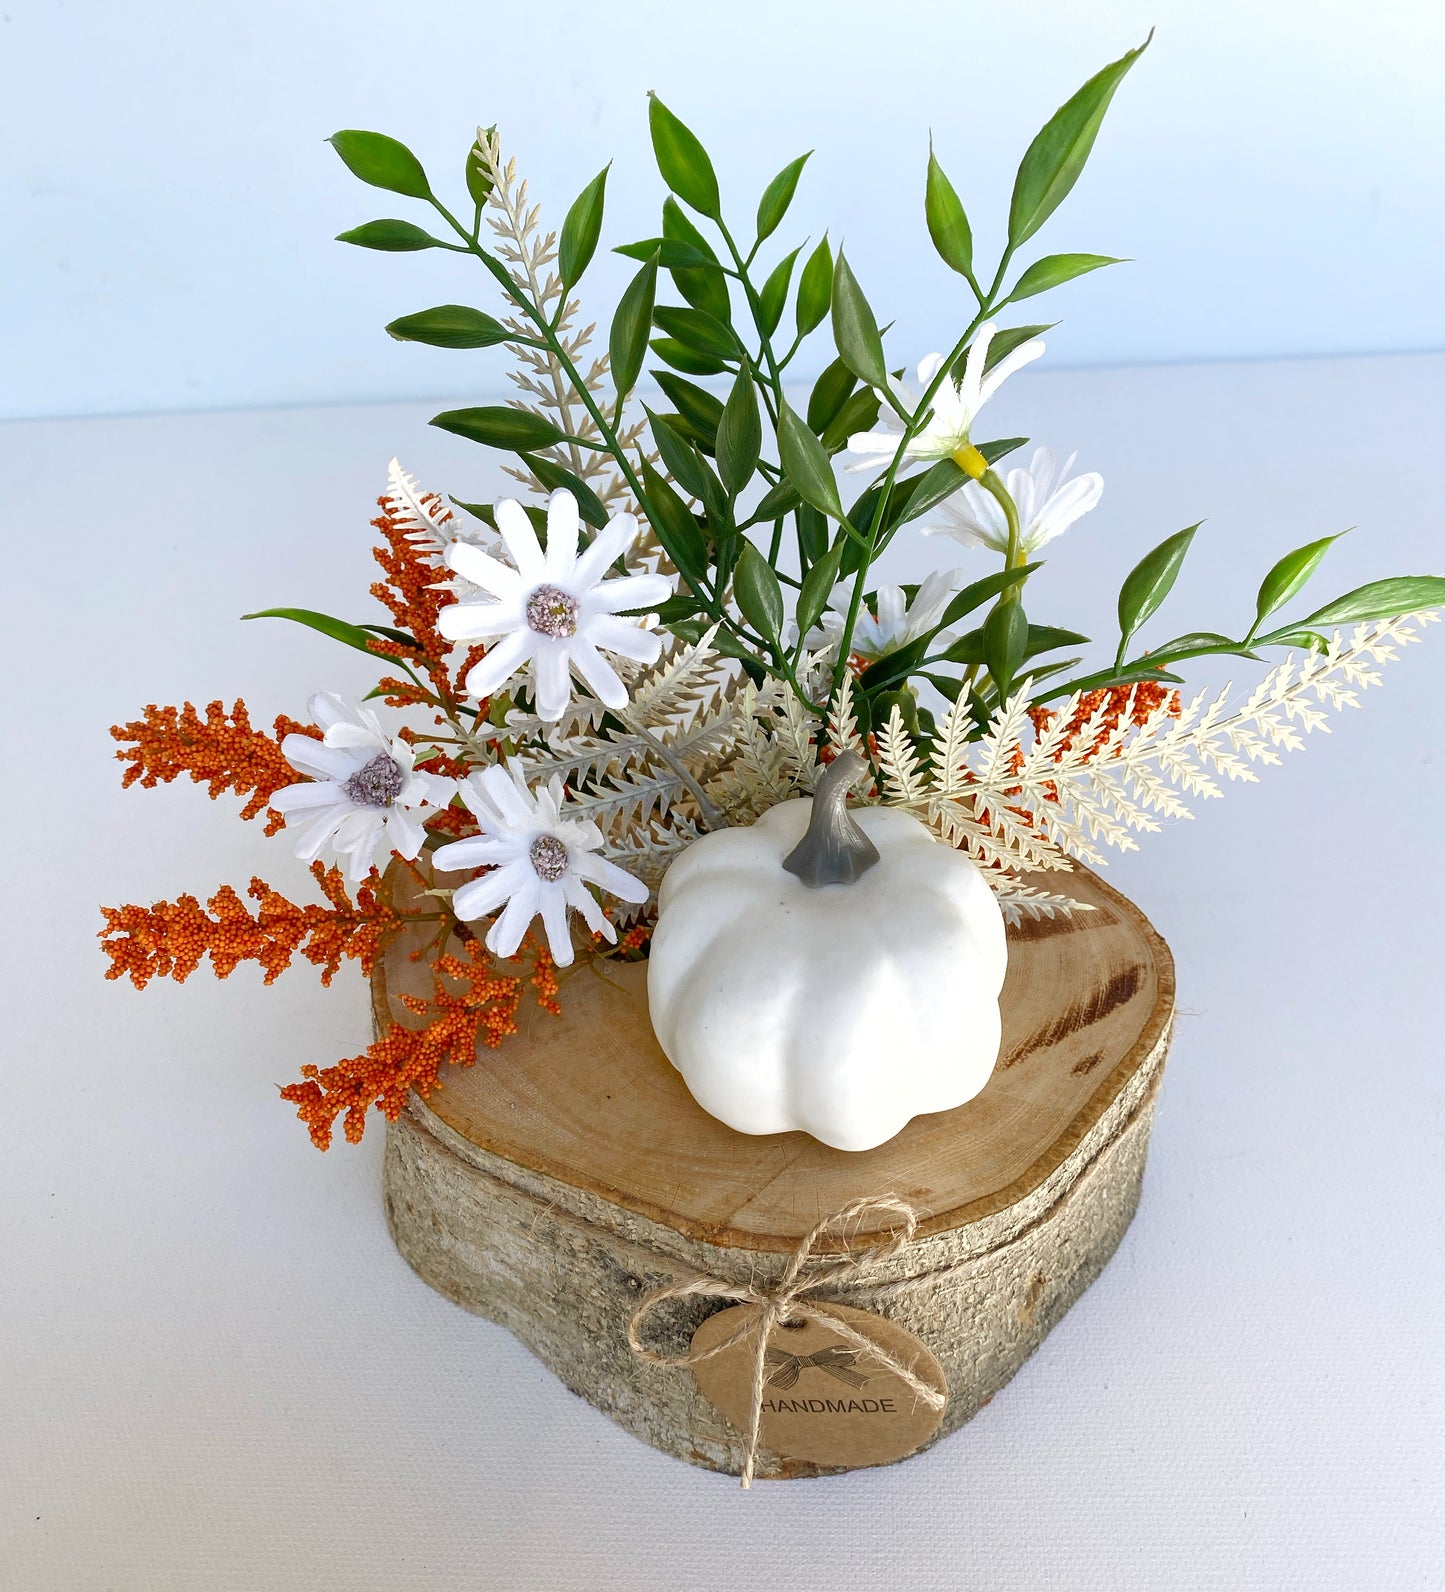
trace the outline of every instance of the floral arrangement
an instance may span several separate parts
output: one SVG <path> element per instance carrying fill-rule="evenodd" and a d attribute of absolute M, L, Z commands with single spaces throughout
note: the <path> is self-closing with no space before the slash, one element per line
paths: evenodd
<path fill-rule="evenodd" d="M 207 956 L 219 977 L 252 960 L 270 982 L 299 955 L 330 980 L 345 960 L 367 972 L 399 928 L 425 924 L 435 992 L 357 1056 L 303 1072 L 283 1093 L 324 1149 L 338 1120 L 354 1142 L 373 1107 L 394 1118 L 408 1096 L 512 1033 L 525 995 L 555 1011 L 562 979 L 578 958 L 644 956 L 661 875 L 699 836 L 811 791 L 822 767 L 845 751 L 867 760 L 862 800 L 906 809 L 983 868 L 1007 919 L 1077 910 L 1044 876 L 1094 862 L 1290 749 L 1367 686 L 1445 601 L 1445 578 L 1385 578 L 1283 619 L 1337 538 L 1328 535 L 1277 559 L 1238 625 L 1139 643 L 1181 573 L 1196 527 L 1168 536 L 1123 579 L 1117 640 L 1100 663 L 1083 663 L 1088 637 L 1032 618 L 1024 598 L 1045 546 L 1100 504 L 1102 478 L 1021 438 L 991 439 L 982 424 L 999 386 L 1044 353 L 1044 324 L 1000 324 L 1006 310 L 1115 261 L 1081 252 L 1025 257 L 1028 245 L 1075 185 L 1112 97 L 1144 46 L 1093 76 L 1043 127 L 1017 168 L 1002 255 L 990 272 L 977 260 L 966 210 L 932 150 L 927 160 L 923 217 L 934 248 L 959 279 L 958 336 L 904 381 L 848 259 L 826 239 L 765 264 L 809 157 L 788 163 L 762 193 L 748 239 L 725 220 L 712 161 L 695 135 L 655 96 L 648 106 L 653 150 L 666 189 L 659 234 L 617 249 L 640 264 L 600 340 L 575 294 L 603 235 L 605 168 L 549 232 L 493 129 L 481 130 L 465 161 L 466 207 L 454 214 L 407 147 L 377 132 L 338 132 L 333 147 L 361 181 L 429 207 L 434 232 L 405 219 L 371 220 L 341 241 L 381 251 L 448 250 L 482 265 L 499 312 L 446 304 L 392 321 L 392 337 L 455 349 L 503 348 L 514 361 L 510 402 L 441 413 L 432 423 L 504 454 L 518 498 L 470 504 L 424 489 L 393 461 L 375 525 L 384 623 L 353 623 L 302 609 L 268 610 L 373 656 L 380 678 L 363 703 L 314 694 L 306 721 L 254 727 L 243 703 L 157 708 L 114 730 L 128 786 L 192 778 L 289 837 L 325 901 L 299 906 L 267 884 L 104 912 L 108 977 L 185 979 Z M 919 535 L 970 558 L 913 586 L 876 585 L 872 570 L 896 537 Z M 1189 661 L 1222 653 L 1253 661 L 1283 653 L 1246 696 L 1180 691 Z M 829 337 L 833 348 L 812 386 L 794 381 L 797 363 Z"/>

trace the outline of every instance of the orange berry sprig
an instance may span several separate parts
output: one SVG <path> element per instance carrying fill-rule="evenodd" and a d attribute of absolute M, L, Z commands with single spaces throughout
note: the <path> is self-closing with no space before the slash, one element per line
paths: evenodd
<path fill-rule="evenodd" d="M 281 1097 L 296 1106 L 298 1118 L 307 1125 L 313 1143 L 322 1150 L 329 1148 L 338 1116 L 343 1119 L 344 1138 L 354 1144 L 363 1137 L 369 1109 L 375 1107 L 391 1122 L 399 1116 L 412 1089 L 424 1097 L 441 1085 L 440 1070 L 444 1065 L 473 1066 L 478 1045 L 495 1047 L 516 1031 L 524 981 L 523 973 L 505 973 L 492 961 L 479 940 L 466 940 L 462 953 L 444 955 L 433 964 L 434 992 L 430 1002 L 403 993 L 398 999 L 414 1017 L 426 1019 L 420 1028 L 395 1022 L 361 1054 L 322 1068 L 310 1063 L 302 1067 L 302 1079 L 281 1089 Z M 536 961 L 529 979 L 541 1008 L 556 1013 L 556 973 L 549 953 L 528 937 L 516 962 L 530 949 Z"/>
<path fill-rule="evenodd" d="M 101 909 L 106 922 L 99 936 L 110 961 L 106 979 L 128 977 L 139 990 L 156 978 L 187 979 L 208 956 L 216 977 L 226 978 L 243 962 L 254 961 L 264 970 L 264 982 L 270 985 L 298 954 L 321 969 L 322 984 L 329 985 L 344 960 L 355 960 L 368 975 L 387 937 L 409 917 L 434 916 L 430 913 L 403 914 L 378 894 L 376 877 L 357 889 L 354 903 L 348 895 L 340 870 L 315 861 L 310 869 L 328 904 L 296 905 L 259 878 L 252 879 L 247 895 L 257 904 L 254 913 L 231 885 L 223 886 L 204 907 L 189 893 L 172 902 Z"/>
<path fill-rule="evenodd" d="M 111 736 L 123 745 L 116 758 L 128 764 L 123 777 L 123 788 L 139 782 L 145 789 L 173 781 L 182 774 L 207 787 L 213 801 L 227 790 L 248 797 L 239 816 L 248 820 L 260 815 L 275 792 L 302 779 L 282 755 L 280 741 L 291 732 L 319 738 L 321 732 L 314 726 L 278 715 L 271 735 L 253 727 L 244 701 L 238 699 L 228 715 L 220 699 L 208 704 L 204 720 L 189 701 L 183 707 L 148 705 L 140 719 L 110 728 Z M 272 836 L 284 825 L 281 815 L 271 810 L 265 832 Z"/>

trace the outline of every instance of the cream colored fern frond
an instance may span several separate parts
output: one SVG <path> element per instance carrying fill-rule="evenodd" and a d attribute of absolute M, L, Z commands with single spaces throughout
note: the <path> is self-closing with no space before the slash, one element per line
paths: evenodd
<path fill-rule="evenodd" d="M 609 402 L 609 356 L 590 354 L 595 324 L 578 327 L 580 301 L 565 297 L 561 280 L 555 269 L 556 233 L 541 231 L 540 207 L 529 201 L 526 181 L 519 179 L 515 157 L 504 159 L 496 131 L 479 128 L 475 150 L 478 162 L 492 184 L 485 218 L 496 239 L 495 248 L 518 286 L 549 320 L 556 315 L 556 331 L 570 363 L 599 409 Z M 517 342 L 505 345 L 518 363 L 510 376 L 520 393 L 510 404 L 549 419 L 570 437 L 599 442 L 602 436 L 585 400 L 564 365 L 552 351 Z M 637 513 L 638 507 L 609 453 L 571 441 L 538 450 L 589 485 L 607 509 Z M 646 522 L 627 559 L 634 567 L 672 570 Z M 646 417 L 621 423 L 617 435 L 624 452 L 658 462 L 646 439 Z M 504 467 L 510 476 L 542 494 L 547 489 L 527 468 L 511 465 Z M 503 323 L 520 335 L 532 337 L 536 328 L 522 315 L 507 317 Z"/>

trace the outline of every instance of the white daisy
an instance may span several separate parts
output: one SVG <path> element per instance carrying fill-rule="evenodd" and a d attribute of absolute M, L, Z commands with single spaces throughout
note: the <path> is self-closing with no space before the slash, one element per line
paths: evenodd
<path fill-rule="evenodd" d="M 879 586 L 872 612 L 865 604 L 860 609 L 851 641 L 851 653 L 871 662 L 902 647 L 937 627 L 957 586 L 961 570 L 933 571 L 918 587 L 911 604 L 901 586 Z M 850 582 L 836 587 L 830 600 L 830 607 L 808 639 L 807 645 L 813 652 L 838 641 L 844 628 L 852 591 Z"/>
<path fill-rule="evenodd" d="M 533 794 L 520 775 L 494 764 L 470 775 L 460 788 L 461 797 L 478 820 L 482 835 L 440 847 L 434 855 L 437 868 L 448 871 L 485 867 L 488 871 L 454 891 L 452 907 L 461 920 L 472 922 L 503 908 L 484 938 L 488 949 L 501 958 L 515 954 L 532 919 L 541 914 L 552 956 L 560 967 L 573 961 L 573 947 L 568 921 L 569 907 L 579 912 L 589 928 L 615 943 L 617 933 L 586 886 L 590 883 L 632 904 L 647 900 L 648 887 L 598 854 L 604 839 L 596 823 L 562 818 L 564 795 L 560 776 Z"/>
<path fill-rule="evenodd" d="M 268 805 L 287 817 L 287 830 L 293 829 L 292 815 L 297 815 L 294 838 L 296 852 L 304 861 L 312 861 L 329 845 L 339 858 L 347 858 L 347 873 L 353 884 L 365 879 L 383 847 L 409 860 L 417 856 L 425 840 L 424 815 L 447 806 L 455 792 L 457 782 L 414 771 L 414 749 L 403 740 L 387 737 L 375 713 L 329 693 L 317 693 L 307 706 L 313 722 L 325 732 L 322 740 L 295 733 L 285 736 L 280 747 L 288 763 L 309 780 L 275 791 Z"/>
<path fill-rule="evenodd" d="M 969 444 L 972 425 L 979 411 L 1009 376 L 1046 352 L 1042 340 L 1032 339 L 1015 348 L 985 374 L 988 348 L 998 328 L 990 321 L 981 326 L 968 350 L 962 380 L 956 383 L 946 378 L 935 393 L 927 422 L 905 447 L 904 460 L 934 461 L 950 457 Z M 846 467 L 849 472 L 884 469 L 892 461 L 904 428 L 904 420 L 889 407 L 880 414 L 881 430 L 850 435 L 847 450 L 864 456 L 859 462 Z M 927 389 L 943 362 L 943 355 L 935 353 L 922 360 L 916 371 L 921 389 Z M 922 397 L 903 382 L 890 378 L 890 384 L 907 412 L 915 414 Z"/>
<path fill-rule="evenodd" d="M 573 494 L 558 489 L 549 500 L 546 554 L 520 504 L 510 499 L 496 503 L 497 524 L 514 568 L 469 543 L 456 542 L 447 550 L 447 565 L 495 600 L 460 600 L 441 609 L 437 628 L 449 641 L 492 641 L 484 658 L 467 674 L 466 690 L 478 699 L 489 697 L 529 663 L 537 714 L 545 721 L 559 720 L 570 699 L 573 667 L 599 700 L 616 709 L 627 703 L 627 688 L 599 649 L 646 663 L 657 661 L 662 638 L 618 614 L 661 602 L 673 593 L 670 581 L 658 574 L 645 574 L 606 578 L 608 570 L 634 540 L 638 527 L 632 515 L 615 515 L 578 556 L 579 515 Z"/>
<path fill-rule="evenodd" d="M 1029 466 L 1009 469 L 1004 483 L 1018 511 L 1021 550 L 1030 555 L 1067 529 L 1100 502 L 1103 486 L 1102 476 L 1094 472 L 1068 477 L 1077 455 L 1072 453 L 1060 466 L 1049 448 L 1037 448 Z M 975 482 L 969 481 L 940 505 L 946 523 L 922 527 L 924 535 L 947 535 L 966 545 L 982 546 L 1006 553 L 1008 545 L 1008 526 L 1000 502 Z"/>

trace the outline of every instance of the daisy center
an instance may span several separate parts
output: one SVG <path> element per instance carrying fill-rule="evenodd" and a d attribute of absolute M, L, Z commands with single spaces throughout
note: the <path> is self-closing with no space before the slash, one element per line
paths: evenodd
<path fill-rule="evenodd" d="M 536 874 L 545 882 L 557 882 L 567 870 L 569 862 L 567 848 L 561 840 L 551 835 L 541 835 L 534 840 L 530 848 L 529 857 Z"/>
<path fill-rule="evenodd" d="M 379 807 L 390 806 L 400 794 L 405 782 L 400 766 L 391 756 L 381 752 L 353 774 L 344 782 L 343 789 L 353 803 L 360 806 Z"/>
<path fill-rule="evenodd" d="M 576 599 L 556 586 L 544 585 L 534 591 L 527 602 L 526 615 L 528 625 L 534 632 L 556 639 L 566 639 L 576 635 L 579 605 Z"/>

